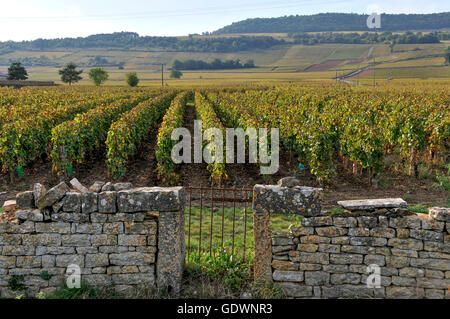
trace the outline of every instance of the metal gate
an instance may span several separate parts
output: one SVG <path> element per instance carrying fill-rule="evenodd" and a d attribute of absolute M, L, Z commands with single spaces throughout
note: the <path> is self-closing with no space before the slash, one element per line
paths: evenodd
<path fill-rule="evenodd" d="M 245 188 L 185 187 L 188 199 L 185 212 L 186 226 L 186 231 L 187 259 L 199 257 L 203 255 L 215 256 L 215 252 L 226 250 L 229 254 L 240 257 L 245 261 L 249 256 L 249 252 L 253 252 L 253 227 L 251 209 L 253 190 Z"/>

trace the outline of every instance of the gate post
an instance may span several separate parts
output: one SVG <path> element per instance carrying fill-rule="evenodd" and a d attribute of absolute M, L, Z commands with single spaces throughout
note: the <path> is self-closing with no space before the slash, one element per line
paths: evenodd
<path fill-rule="evenodd" d="M 156 281 L 158 287 L 168 289 L 168 292 L 178 295 L 180 292 L 185 263 L 186 248 L 185 239 L 185 228 L 184 213 L 185 195 L 184 188 L 180 187 L 164 188 L 159 197 L 160 207 L 158 207 L 159 214 L 158 223 L 158 249 L 156 267 Z"/>
<path fill-rule="evenodd" d="M 258 185 L 255 185 L 253 192 L 253 213 L 254 235 L 254 281 L 272 282 L 272 255 L 271 238 L 270 215 L 269 211 L 260 204 L 256 204 L 259 194 L 259 190 Z"/>
<path fill-rule="evenodd" d="M 320 197 L 321 189 L 301 186 L 289 187 L 274 185 L 260 185 L 256 184 L 253 190 L 254 234 L 254 281 L 261 281 L 272 282 L 272 238 L 270 222 L 270 214 L 274 213 L 283 214 L 296 214 L 306 216 L 315 216 L 321 214 Z"/>

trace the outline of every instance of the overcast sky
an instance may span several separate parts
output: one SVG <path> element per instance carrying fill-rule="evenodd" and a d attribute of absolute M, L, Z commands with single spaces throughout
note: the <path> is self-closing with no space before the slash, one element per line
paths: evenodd
<path fill-rule="evenodd" d="M 30 40 L 38 38 L 52 38 L 85 36 L 98 33 L 109 33 L 123 31 L 130 31 L 137 32 L 141 35 L 186 35 L 190 33 L 200 33 L 206 31 L 213 31 L 228 24 L 248 18 L 263 17 L 274 17 L 297 14 L 301 15 L 327 12 L 368 13 L 374 12 L 397 13 L 422 13 L 445 12 L 450 11 L 450 0 L 383 0 L 379 1 L 369 0 L 350 1 L 340 0 L 260 0 L 228 0 L 224 1 L 210 0 L 192 0 L 188 1 L 172 0 L 157 1 L 151 0 L 37 0 L 0 0 L 0 41 L 15 40 Z"/>

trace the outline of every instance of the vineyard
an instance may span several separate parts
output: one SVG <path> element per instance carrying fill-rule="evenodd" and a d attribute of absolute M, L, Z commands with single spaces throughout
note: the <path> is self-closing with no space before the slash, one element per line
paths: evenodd
<path fill-rule="evenodd" d="M 369 186 L 377 183 L 379 175 L 387 173 L 387 161 L 393 158 L 401 174 L 419 177 L 421 169 L 434 170 L 449 177 L 447 170 L 450 145 L 450 97 L 447 87 L 438 85 L 421 87 L 405 86 L 375 88 L 320 86 L 311 85 L 302 87 L 294 86 L 229 87 L 225 89 L 194 89 L 187 90 L 136 88 L 96 88 L 80 87 L 24 88 L 20 89 L 0 88 L 0 158 L 3 178 L 14 184 L 24 178 L 24 171 L 38 168 L 50 176 L 57 178 L 70 177 L 96 163 L 96 167 L 104 167 L 111 179 L 126 179 L 131 170 L 141 169 L 134 159 L 149 151 L 148 158 L 156 174 L 152 178 L 154 185 L 185 184 L 186 177 L 180 176 L 180 167 L 193 164 L 173 163 L 171 156 L 172 149 L 177 142 L 171 139 L 172 130 L 184 126 L 188 110 L 193 110 L 193 117 L 203 121 L 203 131 L 214 127 L 225 133 L 225 128 L 279 128 L 281 152 L 280 165 L 294 167 L 300 172 L 309 172 L 318 185 L 329 185 L 337 175 L 357 176 Z M 224 157 L 212 152 L 213 162 L 205 165 L 211 184 L 226 184 L 232 182 L 234 176 L 246 174 L 257 181 L 255 164 L 248 164 L 248 171 L 233 173 L 235 163 L 217 163 L 214 159 Z M 203 147 L 209 147 L 212 137 L 204 136 Z M 141 175 L 154 173 L 141 171 Z M 149 140 L 153 145 L 146 149 Z M 267 176 L 261 176 L 265 182 Z"/>

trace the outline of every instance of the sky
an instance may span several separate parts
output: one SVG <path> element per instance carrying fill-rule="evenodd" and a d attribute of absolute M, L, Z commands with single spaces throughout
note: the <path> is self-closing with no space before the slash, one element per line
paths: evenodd
<path fill-rule="evenodd" d="M 178 36 L 215 30 L 226 25 L 249 18 L 266 17 L 276 17 L 290 15 L 304 15 L 328 12 L 362 13 L 367 14 L 374 12 L 381 13 L 429 13 L 450 11 L 450 1 L 446 0 L 367 0 L 359 0 L 355 1 L 345 0 L 229 0 L 225 1 L 211 0 L 192 0 L 188 1 L 172 0 L 157 1 L 151 0 L 40 0 L 0 0 L 0 41 L 15 41 L 69 37 L 87 36 L 93 34 L 125 31 L 136 32 L 141 35 Z"/>

